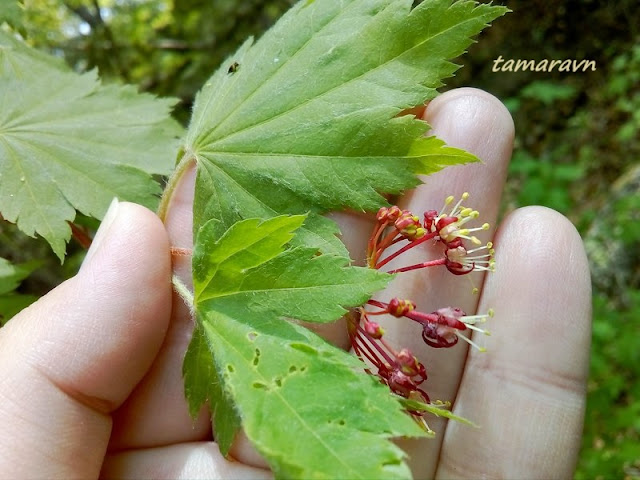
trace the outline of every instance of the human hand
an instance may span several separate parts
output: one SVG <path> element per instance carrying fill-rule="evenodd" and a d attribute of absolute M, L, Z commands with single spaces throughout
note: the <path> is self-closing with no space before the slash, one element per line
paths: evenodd
<path fill-rule="evenodd" d="M 154 213 L 138 205 L 113 202 L 78 274 L 62 284 L 11 320 L 0 332 L 0 479 L 98 479 L 104 462 L 103 477 L 168 478 L 269 478 L 268 472 L 223 459 L 213 442 L 187 443 L 191 439 L 205 439 L 208 435 L 207 422 L 202 421 L 193 429 L 180 392 L 180 358 L 184 351 L 176 339 L 182 335 L 186 343 L 190 323 L 170 322 L 173 301 L 182 302 L 172 297 L 170 245 L 164 226 Z M 122 453 L 106 454 L 111 441 L 111 448 L 124 448 Z M 168 355 L 177 363 L 167 366 L 164 362 Z M 134 434 L 130 425 L 123 425 L 133 417 Z M 151 393 L 145 389 L 150 383 L 156 387 Z M 182 427 L 172 430 L 172 422 L 178 422 Z M 158 394 L 158 398 L 145 403 L 149 396 Z M 131 453 L 126 450 L 137 447 L 141 449 Z"/>
<path fill-rule="evenodd" d="M 222 459 L 213 442 L 206 411 L 194 422 L 188 415 L 182 387 L 181 364 L 193 325 L 188 310 L 174 294 L 171 308 L 169 245 L 190 248 L 193 172 L 184 176 L 172 200 L 166 223 L 169 240 L 159 221 L 143 208 L 122 203 L 111 225 L 106 220 L 79 274 L 15 318 L 0 333 L 0 410 L 0 475 L 6 477 L 96 477 L 102 468 L 104 478 L 194 478 L 198 477 L 267 478 L 271 475 L 241 435 L 231 452 L 238 462 Z M 432 398 L 454 401 L 454 412 L 481 424 L 478 430 L 452 423 L 429 421 L 439 435 L 433 440 L 402 442 L 409 452 L 416 478 L 453 477 L 549 478 L 571 476 L 580 442 L 589 341 L 590 292 L 588 270 L 579 237 L 567 219 L 546 209 L 532 207 L 510 214 L 495 234 L 497 271 L 485 280 L 474 278 L 481 292 L 474 296 L 465 277 L 455 277 L 442 270 L 411 272 L 402 276 L 383 297 L 398 295 L 415 300 L 424 309 L 458 305 L 468 313 L 492 308 L 497 312 L 486 327 L 493 332 L 484 355 L 459 346 L 435 353 L 415 338 L 415 326 L 397 321 L 385 327 L 393 344 L 410 348 L 429 369 L 427 389 Z M 419 212 L 442 205 L 443 197 L 468 190 L 484 221 L 494 221 L 512 145 L 513 127 L 507 111 L 491 96 L 468 88 L 447 93 L 430 103 L 425 115 L 439 138 L 477 154 L 486 164 L 449 168 L 426 179 L 426 183 L 399 201 L 401 206 Z M 352 256 L 361 257 L 372 226 L 370 217 L 336 214 Z M 322 334 L 339 345 L 349 346 L 343 323 L 322 330 Z M 186 282 L 189 277 L 189 258 L 176 257 L 174 267 Z M 416 248 L 407 255 L 425 255 Z"/>

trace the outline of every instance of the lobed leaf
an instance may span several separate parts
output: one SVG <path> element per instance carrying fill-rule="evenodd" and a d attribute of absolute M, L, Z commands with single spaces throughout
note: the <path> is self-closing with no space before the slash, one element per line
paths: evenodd
<path fill-rule="evenodd" d="M 271 313 L 280 316 L 315 322 L 331 322 L 344 315 L 346 311 L 341 305 L 358 305 L 366 302 L 372 293 L 385 287 L 390 279 L 389 275 L 373 270 L 364 268 L 348 267 L 348 260 L 342 256 L 328 255 L 316 256 L 317 249 L 298 247 L 282 252 L 282 246 L 293 239 L 292 231 L 301 227 L 304 216 L 285 216 L 262 222 L 258 219 L 250 219 L 236 223 L 218 241 L 215 232 L 218 222 L 210 221 L 199 232 L 193 258 L 194 298 L 196 305 L 206 309 L 209 302 L 235 309 L 247 308 L 256 313 Z"/>
<path fill-rule="evenodd" d="M 101 86 L 94 71 L 80 75 L 70 71 L 57 60 L 32 50 L 7 33 L 0 31 L 0 183 L 0 212 L 6 220 L 13 222 L 28 235 L 39 234 L 47 240 L 60 259 L 64 258 L 65 244 L 72 234 L 67 221 L 73 221 L 77 210 L 86 215 L 101 219 L 113 197 L 155 207 L 160 187 L 151 175 L 170 173 L 174 160 L 174 154 L 181 129 L 168 115 L 174 100 L 161 100 L 145 94 L 139 94 L 131 87 Z"/>
<path fill-rule="evenodd" d="M 238 222 L 216 240 L 216 221 L 210 222 L 200 230 L 194 252 L 194 294 L 197 326 L 185 363 L 185 387 L 192 414 L 209 398 L 215 412 L 214 419 L 216 434 L 224 439 L 221 449 L 225 454 L 239 425 L 233 418 L 239 418 L 247 436 L 266 458 L 278 478 L 406 478 L 411 475 L 403 461 L 404 453 L 388 439 L 397 436 L 419 436 L 424 433 L 402 410 L 401 404 L 376 380 L 364 373 L 362 363 L 346 352 L 330 345 L 302 326 L 285 321 L 284 317 L 325 322 L 335 320 L 343 314 L 345 307 L 364 303 L 373 292 L 383 287 L 393 277 L 370 269 L 347 266 L 343 257 L 326 254 L 314 256 L 309 248 L 283 246 L 305 217 L 280 216 L 261 222 L 255 218 Z M 207 370 L 212 356 L 215 362 L 215 374 Z M 316 298 L 314 290 L 322 293 L 323 299 Z"/>
<path fill-rule="evenodd" d="M 412 9 L 410 0 L 357 0 L 341 1 L 301 1 L 255 44 L 250 39 L 211 78 L 196 99 L 192 121 L 187 134 L 185 153 L 199 163 L 194 211 L 194 232 L 211 217 L 222 221 L 226 228 L 241 218 L 266 218 L 281 214 L 311 213 L 307 222 L 294 241 L 328 252 L 347 254 L 336 236 L 336 225 L 318 215 L 335 209 L 375 210 L 386 203 L 381 193 L 397 193 L 417 185 L 416 173 L 433 173 L 444 166 L 478 160 L 470 154 L 448 147 L 434 137 L 422 138 L 430 126 L 410 115 L 399 116 L 404 110 L 434 98 L 443 78 L 452 75 L 457 66 L 447 60 L 461 54 L 474 36 L 490 21 L 505 12 L 504 8 L 464 1 L 454 3 L 444 0 L 426 1 Z"/>

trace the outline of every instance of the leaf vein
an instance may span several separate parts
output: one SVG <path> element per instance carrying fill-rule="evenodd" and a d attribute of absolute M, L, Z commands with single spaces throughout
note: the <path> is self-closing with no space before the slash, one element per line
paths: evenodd
<path fill-rule="evenodd" d="M 224 125 L 226 120 L 232 117 L 234 113 L 251 100 L 251 98 L 263 89 L 265 85 L 269 85 L 275 74 L 287 65 L 303 51 L 314 38 L 314 35 L 310 35 L 308 39 L 288 58 L 278 66 L 278 67 L 272 74 L 268 81 L 258 84 L 256 88 L 252 91 L 227 115 L 225 119 L 211 129 L 204 132 L 201 142 L 207 142 L 210 137 L 222 126 Z M 335 19 L 348 10 L 349 9 L 340 9 L 336 15 L 327 21 L 327 23 L 319 30 L 314 33 L 319 34 Z M 209 102 L 208 100 L 207 107 Z"/>
<path fill-rule="evenodd" d="M 210 143 L 212 145 L 226 141 L 240 134 L 267 124 L 277 119 L 293 112 L 336 91 L 346 87 L 368 75 L 381 69 L 387 67 L 387 65 L 442 35 L 447 34 L 452 28 L 458 28 L 465 23 L 475 20 L 475 18 L 471 18 L 455 24 L 446 29 L 440 31 L 431 36 L 426 37 L 425 39 L 397 55 L 391 57 L 383 63 L 365 71 L 354 77 L 340 84 L 336 85 L 321 93 L 289 108 L 279 113 L 254 124 L 248 125 L 240 129 L 230 133 L 226 136 Z M 207 134 L 203 141 L 209 140 L 210 134 Z M 406 108 L 411 105 L 405 105 Z M 265 82 L 262 85 L 269 83 Z"/>
<path fill-rule="evenodd" d="M 292 405 L 280 394 L 276 391 L 272 390 L 277 397 L 281 404 L 287 408 L 291 412 L 291 416 L 296 419 L 299 425 L 307 431 L 314 437 L 321 446 L 345 468 L 345 473 L 352 472 L 344 478 L 361 478 L 358 472 L 353 470 L 350 465 L 344 462 L 338 454 L 321 436 L 317 434 L 313 427 L 301 417 Z M 229 349 L 235 351 L 237 355 L 243 357 L 247 363 L 252 362 L 252 358 L 246 356 L 231 342 L 224 337 L 224 332 L 218 331 L 217 338 L 226 343 Z M 257 368 L 253 370 L 259 378 L 266 384 L 271 383 L 271 380 L 267 379 Z M 215 329 L 215 326 L 209 323 L 210 328 Z M 228 319 L 235 323 L 233 319 L 227 316 Z"/>

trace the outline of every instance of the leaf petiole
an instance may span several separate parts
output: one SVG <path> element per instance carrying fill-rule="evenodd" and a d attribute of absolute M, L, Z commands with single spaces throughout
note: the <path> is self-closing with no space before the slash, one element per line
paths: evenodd
<path fill-rule="evenodd" d="M 175 290 L 182 299 L 193 315 L 194 309 L 194 297 L 192 292 L 187 286 L 177 275 L 172 275 L 172 282 Z"/>
<path fill-rule="evenodd" d="M 185 152 L 178 163 L 175 169 L 169 178 L 161 197 L 157 212 L 158 217 L 162 220 L 163 224 L 166 220 L 166 217 L 171 199 L 178 184 L 184 174 L 196 159 L 195 155 L 191 152 Z"/>

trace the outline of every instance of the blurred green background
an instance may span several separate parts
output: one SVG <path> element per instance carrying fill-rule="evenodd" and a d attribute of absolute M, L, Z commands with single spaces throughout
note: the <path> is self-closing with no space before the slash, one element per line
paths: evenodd
<path fill-rule="evenodd" d="M 514 12 L 495 22 L 458 62 L 464 66 L 446 87 L 473 86 L 487 90 L 503 100 L 515 118 L 516 143 L 502 212 L 526 205 L 537 204 L 554 208 L 569 217 L 583 235 L 592 270 L 594 321 L 587 415 L 577 479 L 640 478 L 640 189 L 640 9 L 637 0 L 603 1 L 570 1 L 515 0 L 502 2 Z M 293 0 L 260 1 L 206 0 L 24 0 L 24 10 L 14 9 L 12 0 L 1 0 L 0 17 L 16 25 L 31 45 L 64 58 L 78 72 L 97 67 L 104 80 L 138 84 L 141 90 L 181 99 L 174 115 L 186 124 L 194 95 L 212 72 L 247 36 L 261 34 L 292 4 Z M 83 250 L 72 242 L 68 259 L 61 267 L 44 242 L 26 238 L 5 222 L 0 222 L 0 256 L 17 263 L 31 261 L 22 267 L 20 279 L 37 269 L 21 283 L 20 292 L 39 296 L 76 271 Z M 560 72 L 493 72 L 493 61 L 499 57 L 517 60 L 569 59 L 596 61 L 596 71 Z"/>

